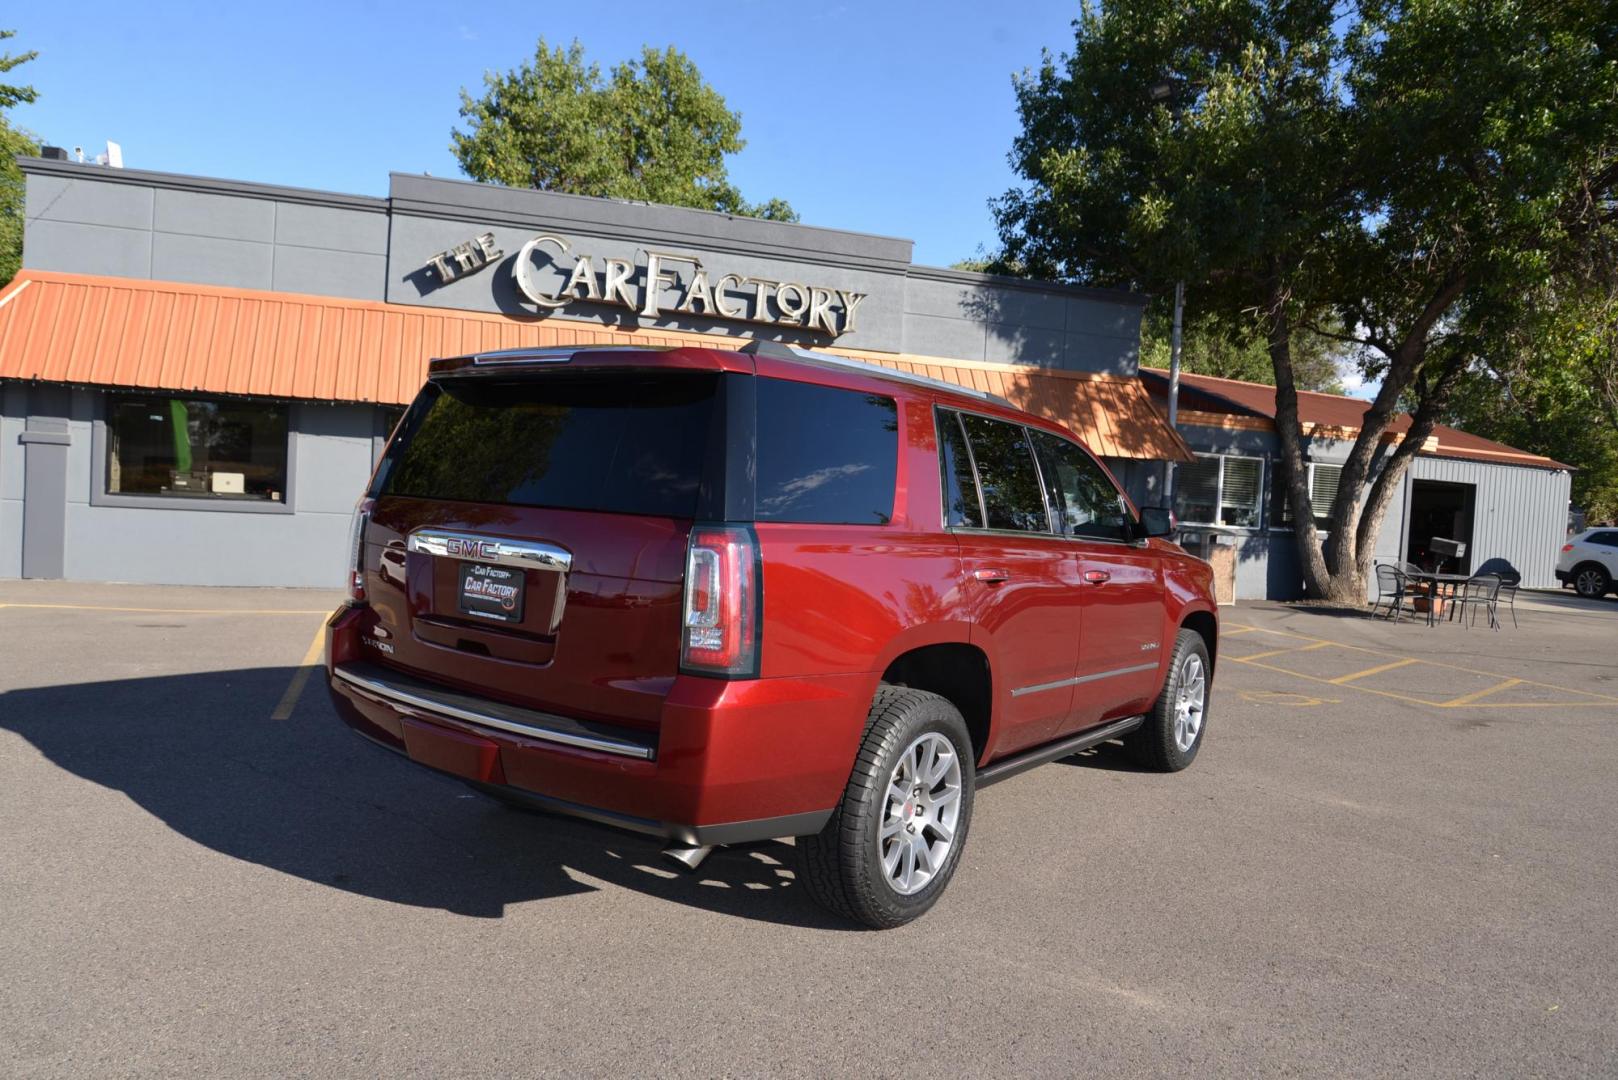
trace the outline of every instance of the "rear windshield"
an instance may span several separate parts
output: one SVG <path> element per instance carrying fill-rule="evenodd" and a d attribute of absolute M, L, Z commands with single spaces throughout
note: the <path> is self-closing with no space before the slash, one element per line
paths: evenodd
<path fill-rule="evenodd" d="M 505 381 L 454 378 L 428 384 L 383 464 L 377 487 L 381 494 L 467 502 L 503 504 L 687 518 L 694 516 L 718 376 L 704 372 L 569 379 L 558 377 Z"/>

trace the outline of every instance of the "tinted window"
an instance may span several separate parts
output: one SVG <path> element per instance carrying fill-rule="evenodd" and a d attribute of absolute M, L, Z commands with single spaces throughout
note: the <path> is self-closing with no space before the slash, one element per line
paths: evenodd
<path fill-rule="evenodd" d="M 1049 523 L 1026 430 L 1020 425 L 973 415 L 963 415 L 963 420 L 971 445 L 989 528 L 1033 532 L 1049 532 Z"/>
<path fill-rule="evenodd" d="M 1605 531 L 1592 534 L 1586 538 L 1585 542 L 1596 545 L 1605 546 L 1618 546 L 1618 532 Z"/>
<path fill-rule="evenodd" d="M 1033 437 L 1060 531 L 1065 535 L 1116 540 L 1128 540 L 1130 517 L 1122 497 L 1098 465 L 1077 445 L 1045 432 L 1034 432 Z"/>
<path fill-rule="evenodd" d="M 945 524 L 949 527 L 981 527 L 982 516 L 978 498 L 978 490 L 959 416 L 951 411 L 939 410 L 936 414 L 939 442 Z"/>
<path fill-rule="evenodd" d="M 694 513 L 716 382 L 714 376 L 685 374 L 569 379 L 556 376 L 496 383 L 477 379 L 449 379 L 429 384 L 407 420 L 410 429 L 389 449 L 379 487 L 384 493 L 447 500 L 689 517 Z"/>
<path fill-rule="evenodd" d="M 109 493 L 215 500 L 284 502 L 287 478 L 288 420 L 284 403 L 146 396 L 112 398 L 107 411 L 108 453 L 106 489 Z"/>
<path fill-rule="evenodd" d="M 757 383 L 757 438 L 758 452 L 755 517 L 760 521 L 849 524 L 885 524 L 892 519 L 897 457 L 897 409 L 893 398 L 768 378 Z"/>

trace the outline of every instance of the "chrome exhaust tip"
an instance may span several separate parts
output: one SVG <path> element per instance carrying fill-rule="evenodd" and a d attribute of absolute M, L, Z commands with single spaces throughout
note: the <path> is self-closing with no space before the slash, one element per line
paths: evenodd
<path fill-rule="evenodd" d="M 700 846 L 672 846 L 664 849 L 663 854 L 682 865 L 685 869 L 695 871 L 713 850 L 712 845 L 702 845 Z"/>

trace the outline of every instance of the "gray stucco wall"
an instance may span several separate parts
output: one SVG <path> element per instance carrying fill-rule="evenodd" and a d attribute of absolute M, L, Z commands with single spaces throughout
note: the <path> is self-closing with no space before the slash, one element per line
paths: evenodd
<path fill-rule="evenodd" d="M 27 158 L 20 160 L 27 177 L 26 266 L 40 269 L 315 294 L 613 326 L 646 325 L 731 336 L 827 345 L 829 337 L 795 328 L 665 312 L 653 320 L 622 308 L 584 301 L 543 313 L 517 291 L 513 274 L 520 249 L 537 234 L 557 234 L 572 245 L 569 255 L 535 261 L 538 281 L 555 290 L 578 252 L 591 254 L 598 274 L 606 257 L 631 261 L 637 295 L 646 275 L 644 250 L 653 249 L 697 256 L 714 281 L 728 273 L 864 294 L 853 329 L 834 339 L 841 346 L 879 351 L 1128 374 L 1136 371 L 1142 296 L 912 265 L 910 240 L 684 209 L 393 173 L 388 199 Z M 503 255 L 494 264 L 446 282 L 427 270 L 431 257 L 490 231 Z M 682 293 L 694 268 L 671 264 L 676 283 L 661 290 L 667 308 Z"/>
<path fill-rule="evenodd" d="M 21 575 L 21 558 L 25 447 L 18 439 L 25 427 L 25 389 L 11 382 L 0 382 L 0 578 L 15 578 Z"/>
<path fill-rule="evenodd" d="M 94 427 L 103 410 L 103 395 L 95 391 L 73 391 L 67 424 L 65 539 L 61 547 L 64 576 L 71 579 L 150 583 L 333 587 L 342 585 L 351 512 L 371 472 L 378 421 L 374 407 L 300 404 L 292 410 L 294 473 L 290 487 L 293 513 L 270 514 L 187 507 L 182 501 L 162 509 L 92 504 Z M 13 384 L 5 389 L 6 412 L 0 426 L 0 577 L 17 577 L 23 572 L 17 552 L 23 489 L 16 434 L 21 431 L 18 399 L 30 390 Z"/>
<path fill-rule="evenodd" d="M 25 265 L 36 269 L 380 300 L 384 294 L 387 254 L 387 204 L 385 200 L 288 188 L 24 158 L 26 177 Z"/>

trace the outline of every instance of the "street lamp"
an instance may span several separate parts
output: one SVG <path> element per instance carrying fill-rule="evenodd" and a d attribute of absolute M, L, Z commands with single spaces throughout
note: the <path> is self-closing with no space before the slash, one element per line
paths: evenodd
<path fill-rule="evenodd" d="M 1171 357 L 1168 399 L 1168 421 L 1171 428 L 1177 430 L 1178 399 L 1181 369 L 1182 325 L 1185 287 L 1182 279 L 1176 282 L 1171 338 Z M 1170 102 L 1171 117 L 1178 122 L 1182 109 L 1177 99 L 1180 90 L 1189 84 L 1184 80 L 1169 76 L 1147 88 L 1149 99 L 1154 102 Z M 1175 463 L 1170 461 L 1166 463 L 1164 494 L 1165 499 L 1171 506 L 1174 492 Z"/>

